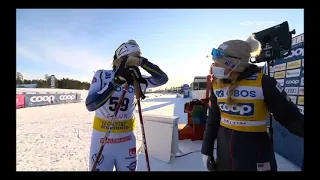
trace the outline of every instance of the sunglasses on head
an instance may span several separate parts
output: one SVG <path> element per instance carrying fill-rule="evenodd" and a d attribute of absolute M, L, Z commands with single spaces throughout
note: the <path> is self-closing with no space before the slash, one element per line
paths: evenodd
<path fill-rule="evenodd" d="M 211 55 L 217 59 L 223 57 L 229 57 L 237 59 L 241 59 L 241 58 L 229 55 L 224 53 L 217 49 L 213 48 Z M 231 68 L 235 68 L 236 65 L 232 62 L 227 60 L 226 59 L 224 63 L 227 67 Z"/>
<path fill-rule="evenodd" d="M 229 57 L 238 59 L 242 59 L 241 58 L 233 56 L 226 54 L 221 51 L 217 49 L 213 48 L 212 51 L 211 55 L 217 59 L 223 57 Z"/>

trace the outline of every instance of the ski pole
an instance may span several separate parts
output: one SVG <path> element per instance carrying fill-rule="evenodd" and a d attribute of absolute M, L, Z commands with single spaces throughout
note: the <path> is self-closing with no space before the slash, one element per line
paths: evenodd
<path fill-rule="evenodd" d="M 141 94 L 141 88 L 139 83 L 136 79 L 135 77 L 134 79 L 134 86 L 135 94 L 138 106 L 139 116 L 140 121 L 141 125 L 142 136 L 144 145 L 145 154 L 147 167 L 147 168 L 150 173 L 150 166 L 148 153 L 147 146 L 146 138 L 145 133 L 143 121 L 141 106 L 140 102 Z"/>
<path fill-rule="evenodd" d="M 113 116 L 112 115 L 111 123 L 108 129 L 108 130 L 105 135 L 103 143 L 101 143 L 101 147 L 100 148 L 97 156 L 95 160 L 91 171 L 95 171 L 99 160 L 102 154 L 102 152 L 107 141 L 107 139 L 110 133 L 117 116 L 119 110 L 124 98 L 126 93 L 128 90 L 129 85 L 126 82 L 125 87 L 122 92 L 122 94 L 117 105 Z"/>

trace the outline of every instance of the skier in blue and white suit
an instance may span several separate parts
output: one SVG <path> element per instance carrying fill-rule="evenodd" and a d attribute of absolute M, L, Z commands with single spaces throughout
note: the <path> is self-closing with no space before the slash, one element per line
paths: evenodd
<path fill-rule="evenodd" d="M 113 167 L 115 166 L 117 171 L 135 171 L 137 158 L 136 155 L 136 138 L 134 132 L 136 121 L 134 113 L 135 109 L 134 87 L 132 84 L 132 72 L 129 67 L 139 66 L 150 73 L 151 77 L 144 76 L 148 86 L 141 84 L 141 89 L 158 87 L 165 84 L 168 80 L 167 76 L 158 66 L 153 64 L 143 57 L 141 57 L 141 53 L 139 45 L 133 40 L 129 40 L 129 41 L 120 45 L 115 52 L 113 63 L 113 70 L 98 70 L 95 74 L 92 81 L 86 101 L 86 106 L 89 111 L 95 111 L 91 141 L 89 161 L 89 168 L 92 169 L 94 162 L 104 138 L 106 132 L 111 122 L 111 118 L 114 112 L 126 83 L 130 85 L 121 105 L 112 129 L 109 135 L 101 157 L 96 168 L 97 171 L 113 171 Z M 121 68 L 120 63 L 125 63 L 124 68 Z"/>

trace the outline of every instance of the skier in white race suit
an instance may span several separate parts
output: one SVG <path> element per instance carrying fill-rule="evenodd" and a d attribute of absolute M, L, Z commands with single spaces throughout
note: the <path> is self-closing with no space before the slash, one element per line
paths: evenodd
<path fill-rule="evenodd" d="M 168 81 L 167 75 L 157 66 L 148 61 L 149 60 L 141 56 L 140 46 L 133 40 L 129 40 L 129 41 L 120 45 L 115 52 L 113 63 L 113 70 L 98 70 L 95 74 L 92 81 L 86 101 L 86 106 L 89 111 L 95 111 L 91 141 L 89 161 L 89 168 L 91 170 L 107 131 L 119 100 L 126 83 L 130 84 L 128 90 L 124 97 L 113 126 L 108 138 L 101 156 L 97 164 L 96 171 L 113 171 L 113 167 L 115 166 L 117 171 L 135 171 L 137 166 L 136 147 L 136 138 L 134 132 L 136 121 L 134 113 L 135 109 L 134 87 L 132 83 L 129 82 L 130 76 L 132 79 L 132 72 L 129 68 L 139 66 L 147 71 L 152 76 L 150 77 L 143 76 L 147 83 L 145 84 L 141 84 L 141 89 L 152 88 L 163 85 Z"/>

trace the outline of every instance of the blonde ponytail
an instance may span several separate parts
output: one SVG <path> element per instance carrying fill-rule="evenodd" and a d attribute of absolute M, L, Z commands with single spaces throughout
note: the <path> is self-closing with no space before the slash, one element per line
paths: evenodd
<path fill-rule="evenodd" d="M 229 86 L 229 91 L 227 97 L 227 105 L 231 106 L 232 105 L 236 104 L 236 103 L 232 98 L 232 94 L 233 96 L 234 91 L 238 86 L 239 85 L 239 81 L 237 81 L 237 79 L 239 75 L 238 73 L 231 73 L 231 84 Z M 217 79 L 213 82 L 215 83 L 222 88 L 223 88 L 228 85 L 224 83 L 224 79 Z"/>
<path fill-rule="evenodd" d="M 234 91 L 238 86 L 239 85 L 239 81 L 237 81 L 237 79 L 239 75 L 238 73 L 232 73 L 231 76 L 231 83 L 229 87 L 229 92 L 227 96 L 227 105 L 231 106 L 232 105 L 236 104 L 234 100 L 233 101 L 232 96 L 234 92 Z"/>

